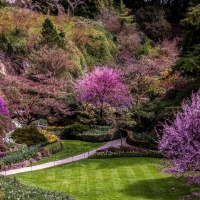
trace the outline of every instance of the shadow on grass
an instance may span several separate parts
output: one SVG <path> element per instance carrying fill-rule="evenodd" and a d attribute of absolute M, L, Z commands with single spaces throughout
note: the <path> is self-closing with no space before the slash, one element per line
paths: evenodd
<path fill-rule="evenodd" d="M 166 200 L 177 200 L 177 199 L 186 195 L 191 194 L 194 188 L 190 187 L 191 186 L 186 186 L 186 181 L 183 179 L 177 179 L 177 180 L 173 177 L 164 177 L 162 178 L 157 179 L 137 180 L 137 181 L 132 183 L 127 185 L 124 189 L 120 190 L 120 192 L 124 193 L 126 197 L 127 196 L 134 197 L 132 198 L 137 199 L 141 198 L 144 199 L 148 199 L 161 200 L 159 199 Z"/>

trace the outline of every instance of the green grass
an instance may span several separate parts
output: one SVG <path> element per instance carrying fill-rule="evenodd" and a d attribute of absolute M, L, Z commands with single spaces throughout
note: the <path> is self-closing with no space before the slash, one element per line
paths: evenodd
<path fill-rule="evenodd" d="M 97 148 L 101 146 L 106 143 L 93 143 L 81 141 L 75 140 L 63 140 L 61 141 L 63 145 L 63 149 L 62 151 L 52 155 L 50 157 L 46 158 L 43 159 L 35 163 L 32 163 L 32 167 L 33 166 L 41 164 L 48 162 L 59 160 L 74 156 L 91 150 Z"/>
<path fill-rule="evenodd" d="M 192 189 L 184 184 L 183 181 L 178 181 L 174 178 L 169 176 L 164 176 L 156 170 L 160 159 L 152 158 L 114 158 L 112 159 L 88 159 L 58 166 L 42 170 L 18 174 L 14 175 L 17 179 L 26 184 L 53 190 L 61 191 L 69 194 L 77 200 L 144 200 L 175 200 L 179 197 L 191 193 Z"/>

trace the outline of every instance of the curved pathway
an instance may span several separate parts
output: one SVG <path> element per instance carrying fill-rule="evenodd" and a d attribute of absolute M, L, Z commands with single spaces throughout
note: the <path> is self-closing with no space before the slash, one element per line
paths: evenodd
<path fill-rule="evenodd" d="M 14 169 L 6 171 L 4 171 L 0 172 L 1 175 L 8 175 L 20 173 L 26 172 L 43 169 L 46 168 L 52 167 L 63 164 L 76 161 L 83 159 L 85 159 L 92 155 L 96 153 L 96 151 L 100 149 L 105 148 L 112 146 L 117 147 L 121 145 L 121 139 L 117 139 L 117 140 L 110 141 L 104 145 L 98 148 L 82 154 L 68 158 L 56 161 L 50 162 L 43 164 L 35 166 L 21 168 L 19 169 Z M 123 146 L 132 146 L 126 143 L 126 138 L 122 138 L 123 142 L 122 141 Z"/>

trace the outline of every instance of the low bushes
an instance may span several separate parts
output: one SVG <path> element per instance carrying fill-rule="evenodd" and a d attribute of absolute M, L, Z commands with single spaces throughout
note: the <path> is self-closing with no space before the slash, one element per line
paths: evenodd
<path fill-rule="evenodd" d="M 152 150 L 138 152 L 136 151 L 114 151 L 116 152 L 108 151 L 108 150 L 106 151 L 98 152 L 93 155 L 92 155 L 88 158 L 95 159 L 109 158 L 126 157 L 148 157 L 163 158 L 163 156 L 160 152 L 156 151 L 150 151 Z"/>
<path fill-rule="evenodd" d="M 84 134 L 79 134 L 77 138 L 80 140 L 90 142 L 102 142 L 109 141 L 113 139 L 113 133 L 96 134 L 86 134 L 82 133 Z"/>
<path fill-rule="evenodd" d="M 26 145 L 31 146 L 42 142 L 46 142 L 47 140 L 45 136 L 33 125 L 29 125 L 24 127 L 15 129 L 11 134 L 11 138 L 15 140 L 16 143 L 23 144 L 28 144 Z"/>
<path fill-rule="evenodd" d="M 37 188 L 32 186 L 29 186 L 22 184 L 14 178 L 0 176 L 0 181 L 1 189 L 3 192 L 6 200 L 7 199 L 14 200 L 18 199 L 23 200 L 73 200 L 73 198 L 61 192 L 52 191 L 48 191 L 41 188 Z M 1 198 L 1 196 L 0 195 L 0 199 L 2 200 L 5 198 Z"/>
<path fill-rule="evenodd" d="M 158 148 L 157 144 L 156 143 L 151 137 L 151 140 L 149 136 L 149 139 L 147 136 L 146 141 L 144 137 L 142 138 L 141 136 L 139 139 L 139 136 L 137 140 L 136 138 L 137 138 L 136 134 L 130 135 L 132 134 L 129 134 L 126 139 L 126 142 L 131 145 L 139 147 L 147 148 L 148 149 L 157 150 Z"/>
<path fill-rule="evenodd" d="M 66 126 L 60 136 L 61 138 L 66 139 L 77 139 L 78 134 L 79 134 L 90 129 L 91 128 L 87 125 L 85 125 L 77 122 L 71 125 Z"/>
<path fill-rule="evenodd" d="M 87 131 L 85 131 L 77 136 L 78 139 L 83 141 L 92 142 L 103 142 L 113 140 L 114 136 L 115 130 L 108 126 L 94 126 L 96 127 Z"/>
<path fill-rule="evenodd" d="M 57 143 L 50 144 L 45 147 L 49 153 L 50 154 L 54 154 L 62 150 L 62 143 L 60 142 L 55 142 Z"/>

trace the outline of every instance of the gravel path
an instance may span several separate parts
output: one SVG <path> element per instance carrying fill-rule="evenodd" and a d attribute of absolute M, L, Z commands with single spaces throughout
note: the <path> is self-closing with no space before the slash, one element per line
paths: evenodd
<path fill-rule="evenodd" d="M 121 139 L 117 139 L 117 140 L 110 141 L 104 145 L 98 148 L 93 150 L 79 155 L 64 159 L 56 161 L 50 162 L 43 164 L 35 166 L 27 167 L 5 171 L 0 172 L 1 175 L 5 175 L 5 176 L 13 174 L 21 173 L 26 172 L 43 169 L 46 168 L 52 167 L 63 164 L 76 161 L 87 158 L 91 155 L 95 154 L 97 150 L 109 147 L 111 146 L 118 147 L 121 145 Z M 123 138 L 122 141 L 123 146 L 128 146 L 132 147 L 132 146 L 126 143 L 126 138 Z"/>

